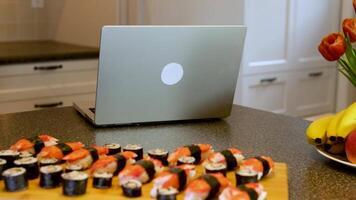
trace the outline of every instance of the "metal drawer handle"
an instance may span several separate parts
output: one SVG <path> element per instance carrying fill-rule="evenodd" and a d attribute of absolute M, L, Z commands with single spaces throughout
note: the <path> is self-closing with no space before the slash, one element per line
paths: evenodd
<path fill-rule="evenodd" d="M 34 108 L 48 108 L 55 107 L 63 105 L 63 102 L 61 101 L 60 102 L 48 103 L 40 104 L 36 104 L 35 103 Z"/>
<path fill-rule="evenodd" d="M 261 79 L 260 82 L 261 84 L 266 83 L 272 83 L 276 81 L 278 79 L 274 77 L 274 78 Z"/>
<path fill-rule="evenodd" d="M 323 72 L 316 72 L 312 73 L 309 73 L 309 77 L 319 77 L 323 75 Z"/>
<path fill-rule="evenodd" d="M 34 70 L 39 70 L 46 71 L 55 70 L 63 68 L 63 66 L 61 65 L 53 65 L 49 66 L 36 66 L 35 65 Z"/>

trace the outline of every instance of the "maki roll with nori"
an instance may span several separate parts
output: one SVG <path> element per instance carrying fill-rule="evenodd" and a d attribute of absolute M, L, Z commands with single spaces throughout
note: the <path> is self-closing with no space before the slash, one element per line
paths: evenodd
<path fill-rule="evenodd" d="M 74 172 L 64 173 L 61 176 L 63 181 L 62 190 L 63 194 L 67 196 L 75 196 L 82 195 L 86 193 L 87 184 L 88 180 L 88 175 L 84 172 L 72 171 Z"/>
<path fill-rule="evenodd" d="M 6 160 L 2 159 L 0 159 L 0 180 L 2 180 L 2 174 L 1 176 L 2 173 L 5 169 L 6 164 Z"/>
<path fill-rule="evenodd" d="M 236 186 L 237 186 L 249 183 L 257 183 L 258 181 L 258 176 L 257 172 L 251 169 L 245 168 L 241 168 L 243 169 L 240 169 L 235 172 Z"/>
<path fill-rule="evenodd" d="M 168 166 L 168 153 L 169 155 L 168 151 L 167 151 L 163 149 L 152 149 L 147 152 L 149 157 L 153 158 L 154 159 L 161 161 L 164 166 Z"/>
<path fill-rule="evenodd" d="M 229 149 L 221 151 L 221 152 L 212 153 L 204 162 L 204 166 L 205 165 L 208 163 L 221 163 L 226 165 L 227 167 L 227 171 L 230 171 L 235 169 L 238 167 L 239 163 L 241 163 L 244 158 L 243 154 L 242 153 L 239 149 L 233 148 L 229 148 Z"/>
<path fill-rule="evenodd" d="M 82 169 L 84 168 L 80 165 L 76 164 L 71 164 L 73 165 L 65 165 L 65 173 L 68 173 L 74 171 L 83 171 L 86 169 Z"/>
<path fill-rule="evenodd" d="M 62 161 L 63 157 L 72 152 L 76 150 L 78 150 L 84 147 L 84 145 L 80 142 L 71 142 L 69 143 L 59 143 L 53 146 L 47 146 L 43 148 L 40 152 L 37 157 L 39 160 L 40 161 L 43 159 L 47 159 L 54 158 L 60 161 Z"/>
<path fill-rule="evenodd" d="M 129 197 L 140 197 L 142 194 L 142 183 L 140 181 L 134 180 L 128 180 L 127 182 L 121 185 L 124 196 Z"/>
<path fill-rule="evenodd" d="M 134 159 L 137 161 L 143 159 L 143 147 L 141 145 L 137 144 L 127 144 L 123 149 L 123 151 L 129 151 L 133 152 L 138 156 Z"/>
<path fill-rule="evenodd" d="M 6 191 L 11 192 L 20 191 L 26 189 L 28 186 L 28 181 L 26 175 L 26 169 L 21 167 L 16 167 L 5 170 L 2 174 L 2 176 L 4 180 L 5 188 Z"/>
<path fill-rule="evenodd" d="M 122 185 L 131 180 L 136 180 L 142 183 L 147 183 L 151 181 L 152 180 L 154 176 L 156 171 L 154 162 L 150 160 L 140 160 L 135 163 L 135 164 L 128 166 L 119 173 L 119 177 L 120 185 Z"/>
<path fill-rule="evenodd" d="M 195 163 L 193 164 L 199 164 L 201 161 L 206 159 L 213 151 L 212 146 L 209 144 L 192 144 L 194 145 L 190 145 L 177 148 L 174 152 L 170 154 L 168 158 L 168 162 L 172 165 L 176 165 L 177 162 L 180 157 L 185 156 L 191 156 L 195 158 Z"/>
<path fill-rule="evenodd" d="M 93 176 L 93 187 L 95 188 L 102 189 L 106 189 L 111 187 L 112 185 L 112 180 L 113 174 L 105 172 L 95 172 Z"/>
<path fill-rule="evenodd" d="M 179 158 L 177 163 L 178 167 L 180 165 L 189 164 L 194 165 L 196 163 L 196 159 L 194 157 L 190 156 L 183 156 Z"/>
<path fill-rule="evenodd" d="M 257 156 L 259 157 L 255 157 L 244 160 L 243 161 L 240 167 L 240 169 L 242 169 L 246 168 L 251 169 L 257 172 L 258 174 L 258 178 L 259 180 L 272 172 L 274 167 L 274 163 L 272 159 L 272 158 L 264 156 Z"/>
<path fill-rule="evenodd" d="M 205 168 L 205 172 L 206 174 L 213 173 L 220 173 L 224 175 L 225 176 L 226 176 L 227 170 L 227 168 L 225 164 L 219 163 L 208 163 L 204 166 Z"/>
<path fill-rule="evenodd" d="M 89 170 L 92 175 L 96 172 L 105 172 L 110 173 L 116 175 L 121 171 L 128 165 L 135 163 L 135 162 L 134 158 L 138 155 L 130 151 L 126 151 L 128 152 L 124 152 L 110 156 L 106 156 L 101 158 L 94 163 L 93 164 Z"/>
<path fill-rule="evenodd" d="M 103 145 L 109 149 L 108 155 L 113 155 L 117 154 L 121 152 L 121 145 L 116 143 L 111 143 L 109 144 L 108 144 Z"/>
<path fill-rule="evenodd" d="M 26 158 L 31 157 L 35 157 L 35 155 L 29 152 L 25 151 L 21 152 L 20 153 L 19 158 Z"/>
<path fill-rule="evenodd" d="M 176 188 L 170 187 L 168 188 L 159 188 L 157 191 L 157 198 L 155 199 L 160 200 L 176 200 L 176 198 L 179 192 Z"/>
<path fill-rule="evenodd" d="M 29 180 L 31 180 L 36 179 L 39 175 L 39 169 L 37 161 L 38 161 L 37 158 L 32 157 L 28 157 L 26 158 L 22 158 L 14 161 L 14 164 L 18 167 L 22 167 L 26 169 L 26 175 Z"/>
<path fill-rule="evenodd" d="M 0 159 L 2 159 L 6 160 L 6 162 L 5 169 L 7 169 L 15 166 L 14 161 L 19 158 L 20 153 L 12 150 L 1 150 L 0 153 Z"/>
<path fill-rule="evenodd" d="M 57 187 L 61 184 L 62 178 L 61 180 L 61 175 L 63 171 L 63 168 L 59 165 L 47 165 L 49 166 L 44 166 L 40 168 L 40 187 L 45 188 L 53 188 Z"/>
<path fill-rule="evenodd" d="M 58 159 L 54 158 L 44 158 L 40 160 L 39 159 L 39 163 L 38 161 L 40 167 L 45 166 L 51 165 L 55 165 L 60 164 L 60 161 Z"/>
<path fill-rule="evenodd" d="M 16 151 L 21 152 L 25 152 L 30 153 L 34 155 L 38 154 L 45 146 L 52 146 L 57 144 L 58 140 L 55 138 L 51 136 L 47 135 L 40 135 L 30 138 L 23 138 L 17 141 L 15 144 L 11 145 L 10 149 Z"/>

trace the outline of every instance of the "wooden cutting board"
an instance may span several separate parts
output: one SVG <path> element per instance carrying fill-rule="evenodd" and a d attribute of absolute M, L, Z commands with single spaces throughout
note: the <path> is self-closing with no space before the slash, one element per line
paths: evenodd
<path fill-rule="evenodd" d="M 29 185 L 28 189 L 23 191 L 10 193 L 4 190 L 4 182 L 0 180 L 0 200 L 37 200 L 41 199 L 54 200 L 71 199 L 82 200 L 107 200 L 130 199 L 123 196 L 121 189 L 118 185 L 117 177 L 115 177 L 113 181 L 113 187 L 110 189 L 96 189 L 92 187 L 92 181 L 90 178 L 89 180 L 86 194 L 78 197 L 67 197 L 62 195 L 62 189 L 61 187 L 53 189 L 43 189 L 39 187 L 39 179 L 29 181 Z M 288 200 L 288 189 L 287 166 L 285 163 L 275 163 L 275 171 L 263 180 L 261 182 L 267 192 L 267 199 L 280 200 Z M 152 187 L 152 183 L 150 183 L 143 186 L 143 195 L 140 199 L 148 199 L 152 200 L 149 195 L 150 190 Z M 235 184 L 234 173 L 230 172 L 227 176 L 234 186 Z M 199 165 L 197 168 L 197 174 L 201 174 L 202 169 Z M 183 199 L 183 192 L 178 197 L 179 200 Z"/>

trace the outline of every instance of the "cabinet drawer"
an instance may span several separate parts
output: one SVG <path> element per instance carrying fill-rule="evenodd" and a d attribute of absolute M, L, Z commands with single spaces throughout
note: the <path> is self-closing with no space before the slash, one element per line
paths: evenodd
<path fill-rule="evenodd" d="M 300 116 L 304 116 L 323 113 L 332 111 L 334 107 L 334 100 L 336 77 L 336 70 L 333 68 L 318 68 L 320 69 L 306 70 L 302 71 L 295 74 L 295 87 L 294 93 L 295 97 L 293 102 L 294 106 L 293 114 Z"/>
<path fill-rule="evenodd" d="M 272 74 L 268 75 L 259 75 L 247 77 L 244 77 L 242 81 L 242 105 L 255 108 L 274 112 L 279 113 L 284 113 L 287 111 L 287 107 L 289 84 L 286 74 Z"/>
<path fill-rule="evenodd" d="M 14 101 L 10 102 L 0 103 L 0 114 L 28 111 L 41 109 L 45 109 L 64 106 L 72 106 L 73 102 L 82 101 L 95 101 L 95 93 L 87 93 L 89 94 L 84 94 L 68 96 L 62 96 L 46 98 L 33 99 L 29 100 L 21 101 Z"/>

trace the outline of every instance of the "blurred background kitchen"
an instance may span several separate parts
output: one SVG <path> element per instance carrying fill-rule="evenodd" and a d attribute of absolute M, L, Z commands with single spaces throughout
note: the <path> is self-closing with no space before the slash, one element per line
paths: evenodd
<path fill-rule="evenodd" d="M 317 47 L 322 37 L 330 32 L 339 30 L 341 18 L 353 15 L 351 0 L 229 0 L 29 0 L 0 0 L 0 113 L 9 113 L 71 105 L 74 100 L 95 100 L 96 79 L 100 34 L 100 30 L 103 25 L 226 25 L 247 24 L 248 32 L 240 76 L 234 103 L 264 110 L 296 116 L 307 117 L 332 113 L 356 100 L 356 92 L 347 81 L 336 72 L 336 64 L 325 61 L 318 53 Z"/>

